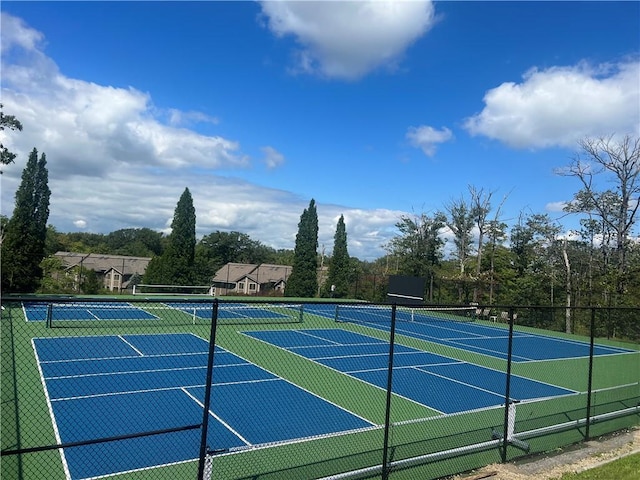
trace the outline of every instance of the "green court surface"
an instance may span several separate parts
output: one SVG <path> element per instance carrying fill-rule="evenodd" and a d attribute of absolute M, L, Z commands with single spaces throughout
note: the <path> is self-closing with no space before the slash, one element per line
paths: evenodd
<path fill-rule="evenodd" d="M 243 310 L 240 318 L 223 320 L 216 331 L 216 345 L 379 427 L 346 434 L 303 439 L 219 454 L 212 457 L 213 479 L 317 478 L 378 465 L 382 462 L 387 402 L 387 391 L 288 350 L 249 336 L 246 332 L 310 329 L 334 329 L 351 332 L 388 342 L 390 332 L 366 325 L 338 322 L 302 305 L 302 317 L 295 308 L 262 304 L 255 310 Z M 190 333 L 208 341 L 211 330 L 209 322 L 200 320 L 199 313 L 191 303 L 164 309 L 155 304 L 136 303 L 141 299 L 130 299 L 133 304 L 161 320 L 157 323 L 143 316 L 143 322 L 84 318 L 77 324 L 60 323 L 60 328 L 47 328 L 47 321 L 26 321 L 24 304 L 3 301 L 2 322 L 2 406 L 1 419 L 3 452 L 56 444 L 56 435 L 33 344 L 33 338 L 139 334 Z M 570 390 L 573 394 L 523 401 L 516 406 L 515 432 L 538 432 L 526 439 L 530 453 L 545 451 L 584 440 L 585 426 L 580 422 L 590 401 L 590 416 L 637 408 L 640 401 L 640 353 L 637 344 L 596 338 L 597 345 L 629 350 L 623 353 L 594 356 L 591 365 L 589 357 L 548 359 L 511 363 L 511 374 Z M 435 478 L 503 460 L 498 447 L 438 457 L 437 452 L 452 451 L 494 440 L 493 434 L 504 430 L 505 410 L 504 405 L 449 414 L 394 393 L 390 398 L 388 441 L 393 461 L 431 455 L 422 466 L 394 470 L 390 478 Z M 66 478 L 61 455 L 55 450 L 3 456 L 0 474 L 4 478 L 50 478 Z M 450 343 L 400 333 L 395 336 L 397 345 L 506 373 L 506 359 L 461 348 Z M 195 478 L 198 466 L 196 460 L 123 474 L 111 478 Z M 629 415 L 606 417 L 590 426 L 591 437 L 640 423 L 637 410 Z M 516 327 L 515 331 L 574 342 L 589 342 L 589 338 L 526 327 Z M 523 450 L 510 446 L 505 454 L 507 459 L 524 455 Z M 473 324 L 508 331 L 506 327 L 477 320 Z M 572 422 L 576 425 L 555 431 L 547 428 Z M 284 403 L 281 407 L 282 416 L 297 406 Z M 149 411 L 155 416 L 163 412 Z"/>

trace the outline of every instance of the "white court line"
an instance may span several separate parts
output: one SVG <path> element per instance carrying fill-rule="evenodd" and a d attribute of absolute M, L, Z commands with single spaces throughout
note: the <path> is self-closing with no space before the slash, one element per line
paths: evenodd
<path fill-rule="evenodd" d="M 217 420 L 226 428 L 242 441 L 244 443 L 248 446 L 253 445 L 225 421 L 211 410 L 209 409 L 207 413 Z M 182 388 L 181 390 L 194 401 L 202 408 L 206 407 L 202 402 L 189 392 L 186 388 Z"/>
<path fill-rule="evenodd" d="M 130 342 L 125 339 L 122 335 L 118 335 L 117 338 L 119 338 L 125 343 L 129 346 L 141 356 L 145 356 L 145 354 L 137 348 Z"/>
<path fill-rule="evenodd" d="M 133 355 L 128 356 L 103 357 L 83 358 L 56 360 L 48 360 L 40 362 L 43 364 L 69 363 L 78 362 L 97 362 L 113 360 L 137 359 L 141 357 L 138 355 L 133 356 Z M 201 355 L 208 356 L 208 352 L 189 352 L 187 353 L 172 353 L 162 354 L 144 355 L 145 358 L 164 358 Z M 70 338 L 68 337 L 35 337 L 39 339 L 52 338 Z M 230 354 L 226 351 L 219 351 L 215 354 Z M 85 338 L 83 337 L 74 337 L 77 338 Z"/>
<path fill-rule="evenodd" d="M 89 373 L 69 375 L 45 377 L 48 380 L 53 380 L 70 379 L 92 377 L 108 377 L 112 376 L 133 374 L 165 372 L 189 370 L 202 369 L 206 369 L 206 365 L 198 366 L 175 368 L 140 370 L 117 371 L 111 372 L 105 372 Z M 131 357 L 135 359 L 140 357 Z"/>
<path fill-rule="evenodd" d="M 154 388 L 126 391 L 109 392 L 71 397 L 63 397 L 51 400 L 52 402 L 56 402 L 92 398 L 97 398 L 122 395 L 130 395 L 134 394 L 158 392 L 177 390 L 184 388 L 203 388 L 207 386 L 204 384 L 195 384 L 191 385 L 180 385 L 169 387 Z M 220 386 L 235 385 L 266 382 L 279 380 L 277 378 L 270 378 L 266 379 L 259 379 L 247 381 L 215 383 L 215 386 Z"/>
<path fill-rule="evenodd" d="M 237 356 L 263 370 L 277 378 L 306 392 L 311 395 L 322 400 L 322 401 L 332 405 L 337 408 L 350 414 L 368 423 L 373 426 L 377 426 L 373 422 L 323 397 L 299 385 L 294 383 L 283 377 L 282 377 L 271 371 L 254 363 L 239 355 L 235 354 Z M 236 332 L 238 333 L 252 339 L 283 350 L 303 358 L 307 358 L 290 351 L 248 335 L 244 332 Z"/>
<path fill-rule="evenodd" d="M 31 342 L 35 357 L 37 366 L 40 376 L 40 378 L 45 397 L 57 444 L 62 444 L 62 443 L 55 415 L 54 416 L 52 401 L 48 391 L 46 381 L 42 371 L 38 353 L 35 343 L 35 339 L 31 339 Z M 60 448 L 59 451 L 64 472 L 67 479 L 71 479 L 71 476 L 65 454 L 64 449 Z"/>
<path fill-rule="evenodd" d="M 501 395 L 493 391 L 480 387 L 461 381 L 456 379 L 432 372 L 427 371 L 419 369 L 420 368 L 413 367 L 416 371 L 437 377 L 441 378 L 448 381 L 462 385 L 466 387 L 485 392 L 498 397 L 504 400 L 504 395 Z"/>
<path fill-rule="evenodd" d="M 346 376 L 355 381 L 360 382 L 377 389 L 384 391 L 387 389 L 383 388 L 366 381 L 362 380 L 347 373 L 329 366 L 324 365 L 308 357 L 303 356 L 296 352 L 265 341 L 254 337 L 252 337 L 245 332 L 237 332 L 252 339 L 266 344 L 274 348 L 277 348 L 284 351 L 331 370 L 340 374 Z M 426 405 L 397 393 L 398 392 L 393 392 L 394 395 L 407 401 L 443 415 L 445 413 L 438 410 L 433 407 Z M 374 425 L 372 422 L 349 411 L 338 405 L 336 406 Z M 323 397 L 319 397 L 326 401 Z M 309 392 L 314 395 L 314 392 Z"/>
<path fill-rule="evenodd" d="M 472 347 L 475 349 L 471 350 L 469 345 L 461 344 L 453 340 L 447 340 L 448 343 L 445 343 L 439 338 L 411 331 L 404 331 L 400 330 L 399 333 L 408 337 L 415 339 L 432 342 L 438 345 L 462 350 L 467 353 L 473 353 L 490 357 L 494 359 L 496 358 L 506 360 L 506 358 L 501 358 L 507 355 L 507 352 L 480 347 Z M 512 354 L 512 359 L 518 358 L 522 361 L 533 361 L 533 359 Z M 388 329 L 382 329 L 372 324 L 373 325 L 367 324 L 370 328 L 372 328 L 384 331 L 388 331 Z M 478 336 L 476 339 L 491 339 L 491 337 Z M 492 352 L 490 353 L 483 353 L 485 352 Z M 474 350 L 476 349 L 481 351 Z"/>
<path fill-rule="evenodd" d="M 206 363 L 202 365 L 180 367 L 151 369 L 143 370 L 125 370 L 89 373 L 68 375 L 44 377 L 48 380 L 70 379 L 88 377 L 98 377 L 102 376 L 106 377 L 120 375 L 165 372 L 184 371 L 189 370 L 206 369 L 207 367 Z M 227 368 L 247 366 L 251 366 L 251 364 L 246 362 L 238 363 L 222 365 L 216 365 L 215 369 L 223 368 Z M 128 357 L 131 359 L 136 359 L 141 357 Z"/>
<path fill-rule="evenodd" d="M 388 342 L 382 341 L 377 342 L 357 343 L 336 343 L 335 341 L 333 345 L 306 345 L 300 346 L 290 347 L 291 349 L 300 350 L 316 348 L 330 348 L 346 346 L 356 347 L 359 346 L 371 346 L 388 345 Z M 301 333 L 300 329 L 296 331 Z M 322 340 L 330 341 L 326 339 Z"/>
<path fill-rule="evenodd" d="M 465 362 L 450 362 L 446 363 L 428 364 L 423 364 L 402 366 L 398 366 L 394 365 L 392 370 L 403 370 L 434 366 L 447 365 L 465 364 Z M 380 371 L 388 371 L 388 367 L 383 368 L 378 368 L 358 370 L 351 370 L 346 372 L 351 374 L 358 373 L 362 373 Z"/>
<path fill-rule="evenodd" d="M 319 336 L 308 332 L 309 331 L 299 330 L 291 330 L 298 333 L 308 336 L 312 338 L 318 339 L 329 342 L 336 345 L 342 345 L 342 343 L 328 339 Z"/>

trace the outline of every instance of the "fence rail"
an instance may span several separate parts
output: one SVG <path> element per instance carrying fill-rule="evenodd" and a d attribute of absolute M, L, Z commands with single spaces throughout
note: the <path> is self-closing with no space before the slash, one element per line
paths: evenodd
<path fill-rule="evenodd" d="M 640 308 L 627 308 L 454 305 L 416 306 L 344 302 L 226 301 L 213 298 L 182 298 L 170 295 L 139 298 L 6 297 L 2 299 L 1 340 L 2 441 L 0 475 L 4 478 L 92 478 L 297 479 L 400 478 L 408 471 L 414 477 L 433 479 L 575 443 L 640 424 Z"/>

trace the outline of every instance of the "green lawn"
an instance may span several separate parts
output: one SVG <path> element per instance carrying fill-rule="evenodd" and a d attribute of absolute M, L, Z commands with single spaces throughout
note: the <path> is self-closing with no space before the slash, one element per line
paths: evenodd
<path fill-rule="evenodd" d="M 604 465 L 577 473 L 564 473 L 558 480 L 602 480 L 608 479 L 623 480 L 637 480 L 640 476 L 640 452 L 611 462 Z"/>

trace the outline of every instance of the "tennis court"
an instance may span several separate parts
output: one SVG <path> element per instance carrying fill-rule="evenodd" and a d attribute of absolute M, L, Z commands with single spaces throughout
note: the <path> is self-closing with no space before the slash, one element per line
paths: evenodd
<path fill-rule="evenodd" d="M 504 405 L 506 373 L 443 356 L 396 344 L 394 352 L 394 367 L 392 391 L 396 394 L 443 414 L 452 414 Z M 383 389 L 387 389 L 389 343 L 376 338 L 340 329 L 304 329 L 294 330 L 248 331 L 243 334 L 279 347 Z M 511 379 L 511 401 L 525 401 L 573 394 L 577 392 L 545 383 L 513 375 Z"/>
<path fill-rule="evenodd" d="M 501 359 L 507 359 L 509 335 L 508 329 L 503 325 L 493 326 L 471 321 L 471 317 L 463 317 L 459 320 L 438 316 L 439 310 L 434 310 L 433 314 L 424 309 L 397 309 L 396 333 Z M 590 352 L 590 344 L 578 340 L 513 330 L 512 362 L 523 362 L 588 357 Z M 318 304 L 306 306 L 307 311 L 329 318 L 334 318 L 339 321 L 363 325 L 388 332 L 391 327 L 391 307 L 379 306 L 343 306 L 336 312 L 336 306 Z M 597 356 L 633 353 L 632 350 L 595 344 L 593 352 Z"/>
<path fill-rule="evenodd" d="M 509 325 L 478 320 L 463 306 L 458 313 L 431 317 L 424 311 L 397 308 L 393 370 L 389 371 L 391 305 L 342 303 L 263 301 L 149 298 L 78 299 L 57 297 L 43 300 L 26 298 L 3 302 L 2 376 L 3 478 L 193 478 L 206 460 L 217 479 L 260 478 L 324 478 L 355 470 L 376 468 L 385 457 L 401 465 L 416 462 L 416 478 L 435 478 L 525 454 L 515 441 L 524 441 L 531 452 L 547 451 L 638 423 L 638 384 L 636 344 L 595 336 L 594 359 L 582 355 L 589 346 L 580 330 L 573 334 L 522 325 L 540 317 L 537 310 L 518 307 L 520 318 L 514 329 L 512 369 L 506 361 Z M 202 442 L 209 336 L 216 344 L 206 439 Z M 633 316 L 638 312 L 588 310 L 573 318 Z M 386 392 L 390 372 L 392 376 L 391 392 Z"/>
<path fill-rule="evenodd" d="M 175 316 L 176 312 L 182 313 L 182 319 L 189 319 L 194 323 L 210 322 L 213 314 L 213 304 L 209 302 L 156 302 L 137 305 L 126 302 L 91 302 L 56 304 L 49 305 L 36 302 L 24 302 L 23 307 L 24 314 L 27 322 L 50 321 L 52 325 L 79 326 L 90 325 L 100 321 L 118 323 L 149 321 L 150 325 L 156 322 L 160 323 L 168 317 Z M 226 303 L 218 308 L 217 317 L 221 322 L 232 323 L 241 323 L 246 320 L 254 323 L 259 320 L 269 323 L 281 323 L 302 322 L 302 304 L 275 304 L 271 306 L 256 306 L 239 303 Z"/>
<path fill-rule="evenodd" d="M 33 343 L 58 443 L 68 443 L 201 424 L 203 414 L 208 342 L 193 334 L 139 334 L 35 338 Z M 216 346 L 211 405 L 207 440 L 210 449 L 223 452 L 253 448 L 260 445 L 293 441 L 309 437 L 338 435 L 343 432 L 372 428 L 372 423 L 296 386 L 242 358 Z M 200 428 L 110 442 L 65 448 L 62 457 L 68 479 L 83 479 L 194 460 L 198 458 L 201 432 Z"/>
<path fill-rule="evenodd" d="M 267 306 L 255 306 L 245 303 L 225 303 L 218 306 L 217 317 L 223 321 L 240 321 L 250 319 L 262 319 L 265 321 L 287 321 L 297 315 L 301 320 L 302 310 L 302 304 L 287 304 Z M 211 320 L 213 312 L 213 304 L 174 302 L 168 302 L 167 306 L 188 314 L 192 314 L 202 319 Z"/>
<path fill-rule="evenodd" d="M 90 321 L 97 320 L 149 320 L 157 318 L 156 316 L 143 309 L 126 302 L 114 302 L 104 303 L 96 302 L 89 305 L 72 304 L 60 305 L 51 309 L 52 320 Z M 23 307 L 26 322 L 44 321 L 47 319 L 49 306 L 45 303 L 33 302 L 24 302 Z"/>

